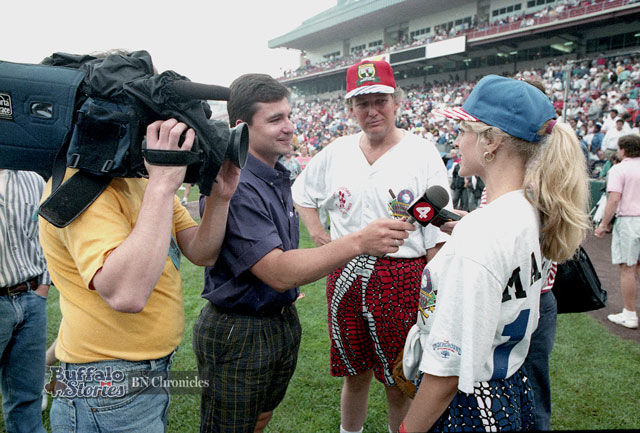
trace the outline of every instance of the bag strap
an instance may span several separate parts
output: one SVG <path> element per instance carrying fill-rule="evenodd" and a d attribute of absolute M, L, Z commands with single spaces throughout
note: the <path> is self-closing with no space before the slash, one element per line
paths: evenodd
<path fill-rule="evenodd" d="M 69 146 L 71 132 L 69 132 L 62 147 L 57 152 L 52 171 L 52 179 L 51 194 L 40 206 L 38 213 L 46 220 L 58 228 L 66 227 L 91 205 L 106 188 L 111 181 L 110 177 L 93 175 L 87 172 L 79 171 L 62 184 L 66 170 L 66 157 Z"/>
<path fill-rule="evenodd" d="M 98 176 L 83 171 L 79 171 L 56 189 L 41 205 L 38 214 L 58 228 L 66 227 L 91 205 L 106 188 L 109 184 L 112 178 L 104 176 Z"/>

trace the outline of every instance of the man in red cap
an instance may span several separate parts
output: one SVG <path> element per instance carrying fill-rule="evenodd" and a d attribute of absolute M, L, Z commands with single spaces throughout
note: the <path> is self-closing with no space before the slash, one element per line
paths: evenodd
<path fill-rule="evenodd" d="M 439 185 L 449 191 L 445 166 L 434 144 L 397 127 L 394 120 L 403 93 L 396 85 L 391 66 L 385 61 L 366 60 L 348 68 L 346 101 L 350 112 L 361 128 L 361 133 L 339 138 L 312 159 L 293 185 L 293 197 L 302 219 L 315 243 L 319 246 L 359 230 L 372 221 L 382 217 L 402 218 L 410 204 L 431 186 Z M 327 277 L 328 318 L 331 341 L 331 375 L 345 377 L 341 401 L 341 432 L 361 432 L 365 420 L 370 382 L 373 375 L 385 386 L 389 410 L 389 429 L 396 432 L 408 406 L 408 400 L 398 388 L 392 374 L 393 364 L 403 346 L 408 331 L 415 320 L 422 269 L 447 236 L 433 226 L 412 231 L 397 252 L 380 257 L 360 255 Z M 331 223 L 330 234 L 326 232 L 318 217 L 318 209 L 327 209 Z"/>

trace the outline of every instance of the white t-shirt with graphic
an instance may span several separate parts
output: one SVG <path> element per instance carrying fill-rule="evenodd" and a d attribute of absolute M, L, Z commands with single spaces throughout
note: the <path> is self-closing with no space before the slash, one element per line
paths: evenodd
<path fill-rule="evenodd" d="M 490 204 L 467 215 L 456 225 L 450 239 L 426 267 L 423 276 L 417 322 L 410 331 L 406 341 L 403 366 L 406 377 L 412 379 L 420 371 L 437 376 L 457 376 L 459 380 L 458 389 L 471 394 L 475 383 L 493 379 L 508 378 L 520 368 L 527 354 L 531 336 L 538 323 L 540 291 L 549 271 L 543 267 L 539 238 L 539 215 L 521 191 L 514 191 L 500 197 Z"/>
<path fill-rule="evenodd" d="M 328 210 L 332 240 L 364 228 L 375 219 L 390 217 L 390 204 L 393 200 L 389 190 L 396 196 L 395 206 L 409 205 L 431 186 L 439 185 L 449 191 L 446 169 L 439 152 L 433 143 L 407 132 L 400 142 L 390 149 L 372 164 L 367 161 L 359 145 L 363 133 L 341 137 L 335 140 L 312 159 L 293 184 L 292 191 L 294 202 L 304 207 Z M 397 253 L 388 256 L 399 258 L 412 258 L 422 256 L 437 243 L 446 241 L 449 236 L 443 233 L 437 227 L 429 226 L 412 232 Z M 451 208 L 451 201 L 447 207 Z"/>

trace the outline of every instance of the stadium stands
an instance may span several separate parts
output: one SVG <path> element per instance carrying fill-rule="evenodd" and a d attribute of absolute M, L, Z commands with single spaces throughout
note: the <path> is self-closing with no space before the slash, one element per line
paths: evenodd
<path fill-rule="evenodd" d="M 512 75 L 515 78 L 528 79 L 542 82 L 559 115 L 573 126 L 589 158 L 589 169 L 596 178 L 603 163 L 596 146 L 591 146 L 597 124 L 602 125 L 606 134 L 606 118 L 610 116 L 611 109 L 616 109 L 616 115 L 627 117 L 626 131 L 638 133 L 640 120 L 640 54 L 607 57 L 601 56 L 570 63 L 550 62 L 540 69 L 527 69 Z M 444 81 L 404 87 L 406 97 L 398 111 L 398 126 L 435 141 L 445 160 L 457 135 L 457 128 L 454 122 L 431 114 L 432 109 L 447 105 L 462 105 L 476 81 L 453 80 Z M 311 156 L 318 152 L 338 136 L 358 131 L 358 125 L 349 117 L 343 101 L 343 93 L 328 99 L 309 97 L 298 99 L 293 105 L 292 120 L 296 126 L 297 134 L 294 144 L 299 153 L 304 146 Z M 562 73 L 570 66 L 570 79 L 565 103 L 565 83 Z"/>
<path fill-rule="evenodd" d="M 609 55 L 631 53 L 640 49 L 640 2 L 636 0 L 338 0 L 336 6 L 305 21 L 296 29 L 269 42 L 270 48 L 285 47 L 301 50 L 300 68 L 285 73 L 280 79 L 298 94 L 313 95 L 344 90 L 344 72 L 348 66 L 363 58 L 383 57 L 394 66 L 397 81 L 421 84 L 458 78 L 464 81 L 474 81 L 489 73 L 513 75 L 520 70 L 543 68 L 547 62 L 593 58 L 601 53 Z"/>

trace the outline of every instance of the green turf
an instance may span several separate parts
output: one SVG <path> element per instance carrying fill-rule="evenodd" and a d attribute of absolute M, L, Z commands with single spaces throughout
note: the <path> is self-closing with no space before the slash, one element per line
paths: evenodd
<path fill-rule="evenodd" d="M 553 405 L 552 430 L 610 429 L 634 429 L 640 427 L 640 412 L 638 408 L 638 396 L 640 372 L 640 345 L 610 334 L 605 327 L 587 314 L 559 315 L 557 336 L 551 362 L 551 372 Z M 297 302 L 303 333 L 297 369 L 284 400 L 276 411 L 267 431 L 280 433 L 293 432 L 300 433 L 337 432 L 339 428 L 339 405 L 342 380 L 330 376 L 324 280 L 302 287 L 307 296 Z M 176 356 L 172 371 L 196 371 L 196 364 L 191 345 L 192 327 L 204 302 L 200 297 L 203 279 L 202 270 L 183 259 L 182 268 L 186 320 L 184 337 Z M 168 428 L 168 432 L 197 432 L 199 425 L 199 395 L 172 395 Z M 365 432 L 386 432 L 386 405 L 383 388 L 375 382 L 371 390 Z M 48 301 L 48 343 L 54 340 L 60 319 L 57 290 L 52 289 Z M 312 245 L 303 226 L 301 230 L 301 247 L 306 248 Z M 48 432 L 48 414 L 43 415 Z M 4 431 L 4 424 L 0 420 L 0 431 Z"/>

